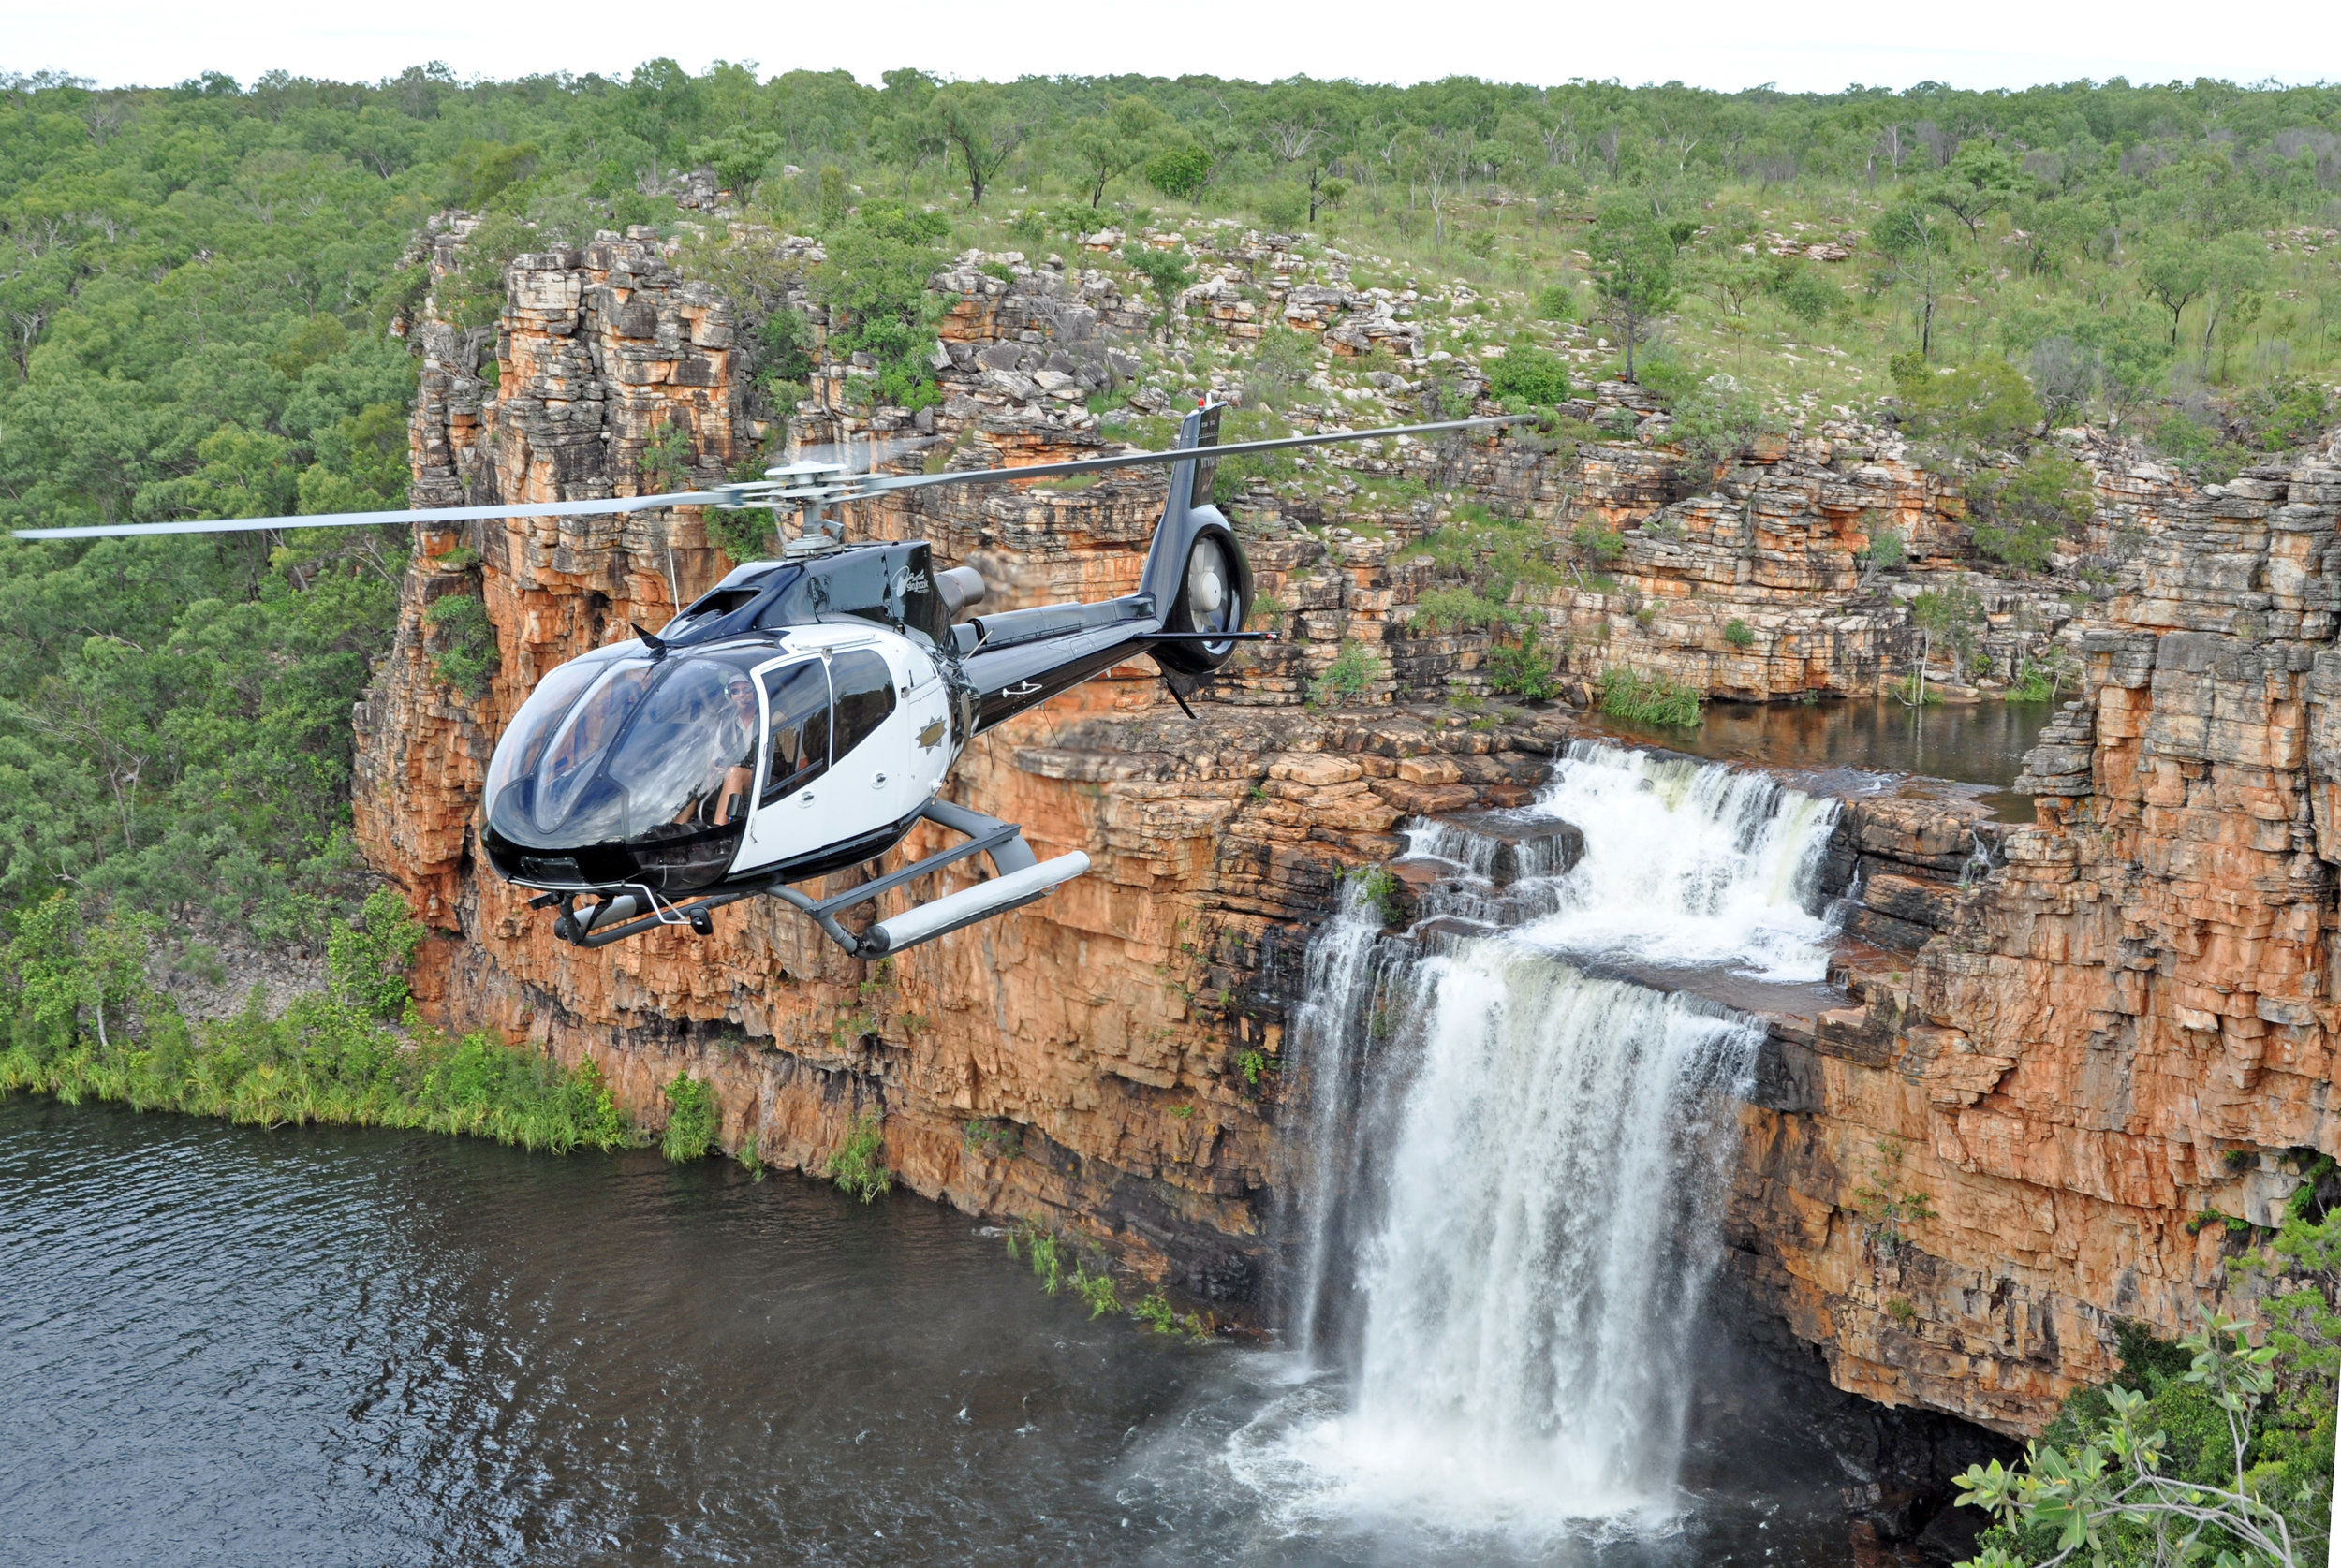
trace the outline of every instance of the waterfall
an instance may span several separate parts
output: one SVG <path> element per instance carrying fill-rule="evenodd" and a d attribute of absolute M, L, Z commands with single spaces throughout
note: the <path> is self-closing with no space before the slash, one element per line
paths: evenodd
<path fill-rule="evenodd" d="M 1298 1230 L 1301 1243 L 1294 1282 L 1284 1304 L 1288 1339 L 1304 1357 L 1312 1356 L 1343 1208 L 1338 1196 L 1353 1188 L 1355 1173 L 1348 1130 L 1358 1114 L 1365 1055 L 1355 1034 L 1369 1027 L 1368 997 L 1376 978 L 1371 958 L 1383 928 L 1379 910 L 1362 878 L 1345 882 L 1334 916 L 1312 939 L 1304 965 L 1304 998 L 1291 1017 L 1289 1050 L 1306 1077 L 1304 1088 L 1308 1112 L 1301 1160 L 1285 1181 L 1287 1226 Z"/>
<path fill-rule="evenodd" d="M 1573 747 L 1530 815 L 1564 818 L 1585 831 L 1583 859 L 1544 885 L 1535 911 L 1510 931 L 1421 949 L 1376 940 L 1371 914 L 1347 906 L 1314 941 L 1293 1044 L 1307 1099 L 1305 1182 L 1287 1305 L 1304 1381 L 1230 1443 L 1230 1466 L 1298 1520 L 1386 1513 L 1461 1528 L 1579 1529 L 1589 1518 L 1643 1524 L 1674 1512 L 1693 1348 L 1733 1150 L 1732 1101 L 1752 1070 L 1761 1024 L 1694 997 L 1584 971 L 1570 957 L 1669 969 L 1722 966 L 1768 977 L 1820 977 L 1831 927 L 1817 908 L 1819 867 L 1836 807 L 1754 774 L 1597 746 Z M 1478 846 L 1427 824 L 1411 842 L 1457 864 L 1457 883 L 1484 882 Z"/>

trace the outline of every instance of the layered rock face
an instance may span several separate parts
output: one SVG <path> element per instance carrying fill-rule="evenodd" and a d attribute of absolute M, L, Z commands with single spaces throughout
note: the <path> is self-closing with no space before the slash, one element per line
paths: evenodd
<path fill-rule="evenodd" d="M 1420 629 L 1412 608 L 1436 579 L 1406 544 L 1439 521 L 1426 502 L 1381 508 L 1367 491 L 1340 515 L 1284 516 L 1261 494 L 1236 508 L 1290 641 L 1225 675 L 1192 727 L 1141 662 L 978 743 L 956 774 L 952 797 L 1022 825 L 1040 855 L 1087 849 L 1097 869 L 1042 902 L 872 969 L 845 960 L 793 915 L 758 901 L 720 911 L 714 938 L 659 934 L 587 954 L 563 945 L 475 859 L 479 779 L 495 737 L 537 678 L 568 656 L 661 621 L 727 567 L 693 514 L 523 521 L 423 532 L 392 655 L 361 711 L 360 840 L 434 926 L 420 989 L 431 1009 L 599 1062 L 628 1107 L 655 1122 L 678 1070 L 715 1084 L 726 1146 L 814 1171 L 872 1113 L 905 1184 L 982 1214 L 1043 1216 L 1112 1243 L 1138 1268 L 1196 1296 L 1239 1304 L 1258 1289 L 1277 1181 L 1278 1058 L 1306 942 L 1344 869 L 1393 857 L 1405 816 L 1524 802 L 1574 721 L 1561 709 L 1511 719 L 1444 700 L 1486 693 L 1488 637 Z M 2004 676 L 2054 635 L 2086 665 L 2085 692 L 2031 759 L 2040 823 L 1998 832 L 1969 804 L 1914 797 L 1865 801 L 1846 814 L 1836 878 L 1859 890 L 1841 1009 L 1777 1022 L 1745 1133 L 1730 1231 L 1737 1273 L 1854 1391 L 2027 1431 L 2072 1387 L 2108 1376 L 2114 1315 L 2173 1330 L 2228 1286 L 2226 1225 L 2188 1226 L 2206 1210 L 2264 1224 L 2291 1188 L 2284 1150 L 2341 1148 L 2329 1114 L 2341 677 L 2332 651 L 2341 471 L 2261 471 L 2201 495 L 2098 453 L 2100 511 L 2088 548 L 2125 560 L 2117 593 L 2076 621 L 2065 599 L 1974 579 L 1994 615 L 1980 655 Z M 1818 420 L 1688 491 L 1637 392 L 1607 387 L 1579 415 L 1642 418 L 1642 435 L 1553 453 L 1523 443 L 1372 448 L 1326 462 L 1344 476 L 1436 476 L 1561 535 L 1588 520 L 1624 528 L 1613 582 L 1525 595 L 1581 679 L 1617 664 L 1731 696 L 1873 692 L 1911 659 L 1907 610 L 1863 579 L 1857 553 L 1885 526 L 1946 571 L 1966 547 L 1963 503 L 1885 432 Z M 714 481 L 752 450 L 731 309 L 648 240 L 604 240 L 582 252 L 522 258 L 498 334 L 418 326 L 427 360 L 414 428 L 418 497 L 552 501 Z M 1070 269 L 964 275 L 936 355 L 948 399 L 925 418 L 968 465 L 1079 454 L 1098 441 L 1079 394 L 1115 377 L 1129 306 Z M 930 537 L 948 560 L 976 562 L 1011 606 L 1127 591 L 1160 504 L 1159 481 L 1120 476 L 1092 486 L 960 491 L 921 511 L 860 508 L 857 535 Z M 484 608 L 498 662 L 477 696 L 438 675 L 461 595 Z M 1330 713 L 1301 703 L 1347 647 L 1367 650 L 1371 678 Z M 835 364 L 824 366 L 811 434 L 854 433 Z M 1295 326 L 1315 307 L 1298 279 L 1280 297 Z"/>
<path fill-rule="evenodd" d="M 2189 494 L 2143 474 L 2127 487 L 2134 552 L 2108 611 L 2065 633 L 2087 663 L 2086 683 L 2028 763 L 2040 821 L 2005 832 L 2004 865 L 1963 890 L 1951 874 L 1973 847 L 1956 821 L 1871 826 L 1872 846 L 1903 864 L 1874 864 L 1863 902 L 1926 944 L 1913 955 L 1856 954 L 1845 967 L 1855 1004 L 1774 1033 L 1777 1073 L 1749 1112 L 1734 1235 L 1744 1268 L 1801 1336 L 1825 1347 L 1839 1385 L 1884 1399 L 1945 1409 L 2014 1432 L 2036 1429 L 2069 1389 L 2112 1376 L 2112 1319 L 2131 1316 L 2172 1334 L 2239 1287 L 2223 1266 L 2244 1240 L 2224 1221 L 2273 1226 L 2300 1178 L 2294 1150 L 2341 1151 L 2334 1098 L 2335 880 L 2334 700 L 2340 666 L 2328 646 L 2341 579 L 2341 469 L 2312 463 Z"/>
<path fill-rule="evenodd" d="M 1023 826 L 1040 856 L 1087 849 L 1097 868 L 1043 902 L 876 967 L 847 960 L 795 914 L 760 900 L 718 911 L 714 938 L 661 933 L 588 953 L 567 945 L 476 857 L 480 782 L 495 737 L 536 681 L 563 659 L 664 620 L 725 569 L 696 515 L 650 512 L 618 520 L 525 520 L 423 532 L 393 652 L 360 711 L 359 837 L 373 863 L 399 879 L 433 928 L 417 987 L 426 1008 L 457 1020 L 495 1024 L 567 1060 L 593 1056 L 627 1107 L 655 1123 L 679 1070 L 715 1086 L 725 1147 L 817 1172 L 861 1117 L 880 1117 L 887 1162 L 911 1189 L 979 1213 L 1041 1217 L 1112 1243 L 1135 1267 L 1200 1298 L 1242 1302 L 1257 1288 L 1275 1154 L 1272 1134 L 1284 1005 L 1296 993 L 1307 926 L 1330 905 L 1339 871 L 1396 854 L 1405 812 L 1522 799 L 1561 735 L 1551 720 L 1474 730 L 1459 716 L 1347 720 L 1215 708 L 1199 728 L 1170 707 L 1150 667 L 1120 671 L 976 744 L 954 775 L 953 797 Z M 451 502 L 626 495 L 705 479 L 737 461 L 746 431 L 728 357 L 734 322 L 720 299 L 678 276 L 655 243 L 604 239 L 582 252 L 523 257 L 514 265 L 493 389 L 473 375 L 485 344 L 431 322 L 417 330 L 427 358 L 414 432 L 418 493 Z M 1161 505 L 1160 481 L 1117 480 L 1077 491 L 960 493 L 925 517 L 865 507 L 858 533 L 930 536 L 948 559 L 978 561 L 1011 604 L 1126 592 Z M 495 673 L 477 696 L 450 687 L 434 666 L 445 634 L 433 608 L 458 594 L 479 594 L 495 638 Z M 1079 425 L 1007 418 L 972 432 L 969 462 L 1080 450 Z M 1033 321 L 1084 321 L 989 298 L 962 323 L 1022 352 Z M 972 357 L 963 396 L 977 402 L 993 367 Z"/>

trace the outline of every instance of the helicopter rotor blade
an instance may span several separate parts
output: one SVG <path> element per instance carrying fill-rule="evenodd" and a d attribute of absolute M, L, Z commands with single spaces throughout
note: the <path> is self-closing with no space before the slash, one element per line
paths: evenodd
<path fill-rule="evenodd" d="M 16 538 L 50 539 L 205 534 L 331 527 L 349 527 L 423 522 L 435 524 L 465 520 L 508 518 L 585 516 L 626 513 L 680 506 L 714 506 L 727 499 L 722 491 L 690 491 L 632 497 L 481 506 L 424 508 L 353 513 L 185 520 L 169 522 L 14 530 Z"/>
<path fill-rule="evenodd" d="M 1505 416 L 1314 434 L 1164 451 L 1133 453 L 1060 462 L 926 475 L 877 476 L 855 484 L 856 496 L 946 485 L 1014 482 L 1079 475 L 1147 465 L 1157 465 L 1295 447 L 1454 431 L 1497 428 L 1537 420 L 1534 415 Z"/>
<path fill-rule="evenodd" d="M 886 464 L 901 457 L 948 443 L 950 437 L 934 435 L 892 435 L 800 447 L 787 453 L 785 461 L 834 463 L 845 470 L 849 477 L 876 474 Z"/>

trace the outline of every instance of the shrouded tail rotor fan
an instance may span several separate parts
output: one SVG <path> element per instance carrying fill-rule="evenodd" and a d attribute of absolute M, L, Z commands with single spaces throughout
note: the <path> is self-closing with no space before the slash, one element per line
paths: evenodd
<path fill-rule="evenodd" d="M 1183 633 L 1230 634 L 1242 631 L 1252 599 L 1252 574 L 1240 545 L 1230 531 L 1215 525 L 1200 529 L 1191 543 L 1177 595 L 1166 618 L 1165 630 Z M 1236 641 L 1196 640 L 1156 644 L 1151 651 L 1158 663 L 1184 673 L 1200 674 L 1217 669 L 1236 649 Z"/>

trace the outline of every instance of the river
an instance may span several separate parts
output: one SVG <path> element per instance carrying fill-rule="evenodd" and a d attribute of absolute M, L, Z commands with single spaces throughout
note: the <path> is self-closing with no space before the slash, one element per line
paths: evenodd
<path fill-rule="evenodd" d="M 17 1098 L 0 1103 L 0 1502 L 7 1561 L 61 1564 L 748 1563 L 1399 1563 L 1457 1548 L 1492 1562 L 1842 1562 L 1847 1557 L 1836 1466 L 1747 1438 L 1768 1398 L 1715 1381 L 1694 1411 L 1686 1511 L 1656 1528 L 1484 1531 L 1406 1512 L 1314 1517 L 1248 1468 L 1271 1426 L 1307 1404 L 1313 1387 L 1288 1352 L 1175 1342 L 1048 1295 L 964 1216 L 905 1194 L 865 1207 L 802 1177 L 753 1181 L 734 1165 L 670 1167 L 655 1155 L 540 1157 L 475 1141 L 370 1131 L 254 1128 Z"/>

